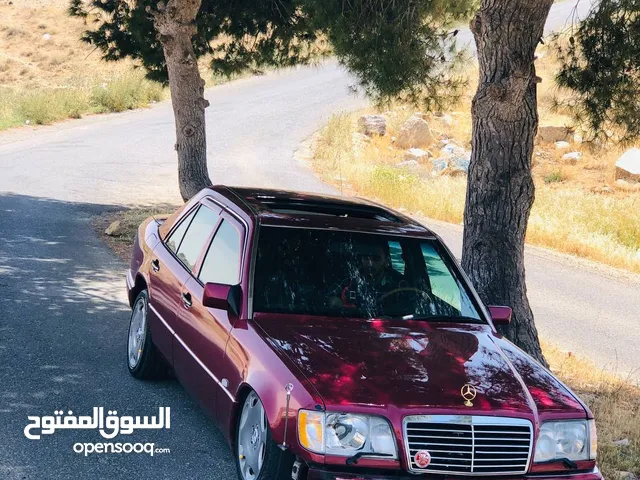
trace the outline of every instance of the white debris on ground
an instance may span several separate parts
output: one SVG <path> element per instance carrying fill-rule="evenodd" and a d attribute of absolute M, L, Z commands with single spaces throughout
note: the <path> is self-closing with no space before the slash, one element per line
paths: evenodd
<path fill-rule="evenodd" d="M 615 166 L 616 166 L 615 176 L 616 180 L 628 180 L 640 182 L 640 149 L 636 148 L 631 148 L 624 153 L 617 161 Z"/>

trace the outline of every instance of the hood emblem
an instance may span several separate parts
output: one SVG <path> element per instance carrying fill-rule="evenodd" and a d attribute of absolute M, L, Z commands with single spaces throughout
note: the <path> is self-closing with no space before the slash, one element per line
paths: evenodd
<path fill-rule="evenodd" d="M 431 456 L 429 452 L 424 450 L 420 450 L 415 454 L 414 459 L 415 462 L 418 468 L 424 469 L 428 467 L 431 462 Z"/>
<path fill-rule="evenodd" d="M 469 384 L 465 384 L 461 389 L 461 394 L 465 402 L 465 406 L 469 407 L 473 406 L 472 400 L 476 399 L 477 394 L 477 390 L 473 385 Z"/>

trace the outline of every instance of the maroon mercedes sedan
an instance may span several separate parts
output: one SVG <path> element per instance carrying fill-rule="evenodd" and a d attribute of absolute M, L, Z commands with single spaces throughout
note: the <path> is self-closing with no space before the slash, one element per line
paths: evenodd
<path fill-rule="evenodd" d="M 288 192 L 218 186 L 203 191 L 167 219 L 148 219 L 139 228 L 127 281 L 132 314 L 128 338 L 128 368 L 135 378 L 158 378 L 171 369 L 183 385 L 198 399 L 230 441 L 241 480 L 318 479 L 370 480 L 422 478 L 429 479 L 481 478 L 602 480 L 596 465 L 596 430 L 592 414 L 582 401 L 542 366 L 498 334 L 494 326 L 510 322 L 510 307 L 485 307 L 458 264 L 437 235 L 408 217 L 371 202 Z"/>

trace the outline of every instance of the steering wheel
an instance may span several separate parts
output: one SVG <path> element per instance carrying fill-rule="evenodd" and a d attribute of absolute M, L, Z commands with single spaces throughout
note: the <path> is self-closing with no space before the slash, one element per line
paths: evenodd
<path fill-rule="evenodd" d="M 417 288 L 411 287 L 401 287 L 392 290 L 386 293 L 379 297 L 378 303 L 382 303 L 386 300 L 393 295 L 397 295 L 399 294 L 411 292 L 415 293 L 419 295 L 421 294 L 426 296 L 430 298 L 427 292 Z"/>

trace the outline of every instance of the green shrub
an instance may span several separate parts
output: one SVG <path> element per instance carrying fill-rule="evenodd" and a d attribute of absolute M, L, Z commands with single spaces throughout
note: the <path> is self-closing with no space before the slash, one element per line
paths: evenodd
<path fill-rule="evenodd" d="M 565 178 L 561 171 L 554 171 L 544 176 L 544 179 L 543 177 L 545 183 L 556 183 L 561 182 L 565 180 Z"/>
<path fill-rule="evenodd" d="M 1 130 L 22 124 L 24 120 L 21 116 L 18 107 L 17 96 L 11 89 L 5 88 L 0 88 L 0 130 Z"/>
<path fill-rule="evenodd" d="M 370 188 L 374 191 L 386 191 L 393 190 L 410 195 L 418 186 L 419 182 L 419 178 L 415 175 L 394 167 L 377 165 L 372 171 L 370 175 Z"/>
<path fill-rule="evenodd" d="M 69 89 L 59 88 L 61 89 L 43 89 L 16 95 L 17 99 L 17 112 L 21 118 L 28 120 L 34 124 L 48 124 L 68 118 L 80 118 L 82 114 L 88 111 L 90 107 L 87 94 L 81 90 L 69 88 Z"/>
<path fill-rule="evenodd" d="M 164 92 L 163 88 L 160 84 L 147 80 L 142 72 L 131 72 L 118 76 L 111 80 L 95 86 L 92 91 L 91 100 L 98 112 L 119 112 L 147 106 L 151 102 L 159 101 L 163 98 Z"/>

